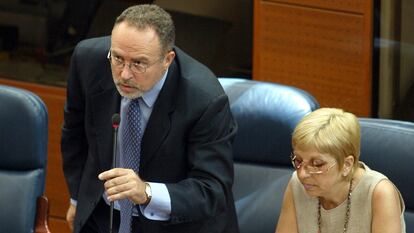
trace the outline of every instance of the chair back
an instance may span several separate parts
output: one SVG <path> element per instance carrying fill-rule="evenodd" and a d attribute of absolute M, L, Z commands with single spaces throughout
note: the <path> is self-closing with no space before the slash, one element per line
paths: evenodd
<path fill-rule="evenodd" d="M 367 164 L 371 168 L 387 176 L 395 185 L 400 191 L 405 202 L 406 208 L 405 212 L 406 232 L 414 232 L 414 171 L 413 167 L 414 163 L 414 123 L 394 120 L 367 118 L 360 118 L 361 132 L 361 151 L 360 160 Z"/>
<path fill-rule="evenodd" d="M 291 150 L 291 134 L 298 121 L 304 116 L 320 106 L 315 98 L 305 91 L 294 87 L 274 83 L 232 78 L 218 78 L 229 98 L 232 113 L 238 125 L 238 131 L 234 140 L 233 147 L 235 176 L 233 190 L 241 233 L 259 232 L 263 233 L 274 232 L 280 209 L 285 188 L 293 170 L 289 157 Z"/>
<path fill-rule="evenodd" d="M 34 227 L 36 211 L 36 200 L 44 193 L 47 155 L 48 123 L 48 115 L 45 105 L 39 97 L 28 91 L 8 86 L 0 85 L 0 185 L 1 189 L 0 194 L 0 205 L 4 211 L 0 211 L 0 226 L 2 232 L 32 232 Z"/>

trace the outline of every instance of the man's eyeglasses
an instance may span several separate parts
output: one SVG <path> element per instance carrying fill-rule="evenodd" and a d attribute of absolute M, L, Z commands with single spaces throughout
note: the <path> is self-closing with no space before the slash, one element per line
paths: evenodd
<path fill-rule="evenodd" d="M 132 62 L 128 64 L 121 58 L 117 56 L 112 56 L 111 51 L 109 51 L 107 57 L 109 60 L 112 66 L 120 70 L 122 70 L 127 64 L 127 66 L 133 73 L 138 74 L 145 73 L 148 68 L 153 65 L 160 61 L 162 59 L 160 59 L 156 61 L 151 64 L 145 64 L 138 61 Z"/>
<path fill-rule="evenodd" d="M 293 167 L 297 170 L 298 170 L 302 167 L 310 174 L 322 174 L 328 171 L 336 164 L 336 161 L 329 165 L 325 163 L 324 164 L 316 165 L 311 165 L 306 163 L 302 161 L 297 159 L 296 157 L 297 156 L 292 153 L 291 154 L 291 160 Z"/>

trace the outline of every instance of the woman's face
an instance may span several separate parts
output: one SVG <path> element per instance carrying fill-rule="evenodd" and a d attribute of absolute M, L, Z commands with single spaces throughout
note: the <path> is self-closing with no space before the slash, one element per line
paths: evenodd
<path fill-rule="evenodd" d="M 309 195 L 315 197 L 328 197 L 334 194 L 335 190 L 338 190 L 337 187 L 342 184 L 343 178 L 342 174 L 341 169 L 338 169 L 339 164 L 333 156 L 328 154 L 320 153 L 314 150 L 306 151 L 298 150 L 294 150 L 293 155 L 295 159 L 295 165 L 298 177 L 304 188 Z"/>

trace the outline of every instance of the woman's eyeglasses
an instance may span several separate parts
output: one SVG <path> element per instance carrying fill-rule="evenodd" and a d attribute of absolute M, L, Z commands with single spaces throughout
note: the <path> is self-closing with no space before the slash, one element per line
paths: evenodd
<path fill-rule="evenodd" d="M 301 160 L 297 159 L 296 155 L 293 154 L 295 153 L 291 153 L 291 160 L 292 164 L 296 171 L 303 167 L 307 173 L 308 172 L 310 174 L 322 174 L 328 171 L 336 164 L 336 161 L 329 165 L 326 163 L 315 165 L 316 164 L 312 164 L 314 165 L 306 163 Z"/>

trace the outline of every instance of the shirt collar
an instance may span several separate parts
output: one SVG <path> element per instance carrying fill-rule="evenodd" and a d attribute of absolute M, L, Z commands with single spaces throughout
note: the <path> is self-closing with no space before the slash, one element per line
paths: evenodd
<path fill-rule="evenodd" d="M 143 94 L 142 99 L 145 104 L 150 108 L 153 106 L 165 82 L 166 78 L 168 74 L 168 68 L 159 82 L 155 84 L 153 88 L 147 92 Z"/>

